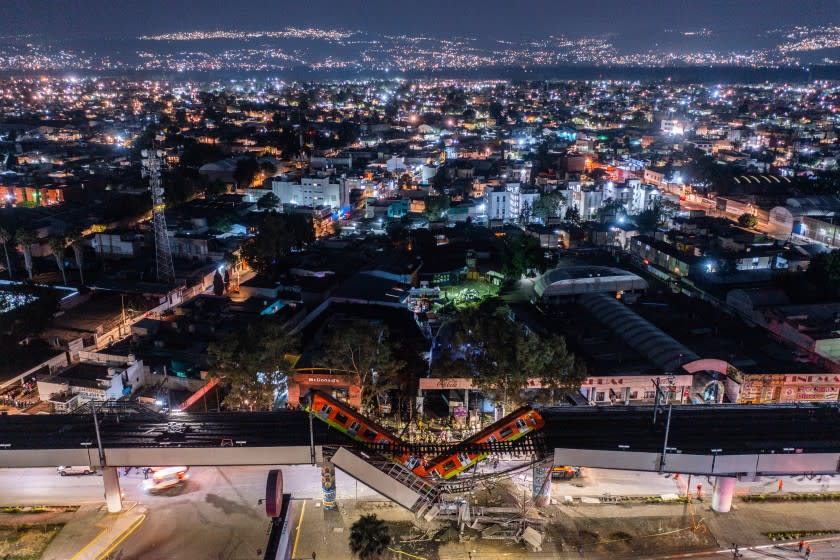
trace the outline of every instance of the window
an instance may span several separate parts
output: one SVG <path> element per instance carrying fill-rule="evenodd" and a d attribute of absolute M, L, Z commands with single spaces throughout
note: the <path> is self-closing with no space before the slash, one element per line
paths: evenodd
<path fill-rule="evenodd" d="M 527 429 L 527 425 L 525 421 L 524 420 L 520 418 L 521 419 L 517 419 L 516 424 L 517 428 L 521 431 L 523 431 Z"/>
<path fill-rule="evenodd" d="M 503 430 L 500 434 L 501 438 L 505 439 L 512 435 L 513 431 L 512 427 L 510 426 L 509 426 Z"/>
<path fill-rule="evenodd" d="M 656 396 L 656 392 L 654 391 L 645 391 L 644 395 L 644 399 L 653 400 Z"/>
<path fill-rule="evenodd" d="M 358 422 L 353 422 L 350 426 L 348 430 L 350 432 L 353 434 L 357 433 L 360 430 L 361 426 Z"/>
<path fill-rule="evenodd" d="M 451 460 L 446 463 L 442 467 L 444 471 L 448 471 L 453 469 L 457 466 L 454 460 Z"/>
<path fill-rule="evenodd" d="M 632 399 L 637 399 L 638 397 L 638 391 L 631 391 L 630 394 L 629 398 Z"/>
<path fill-rule="evenodd" d="M 596 395 L 596 401 L 601 402 L 603 402 L 605 399 L 605 392 L 597 392 Z"/>
<path fill-rule="evenodd" d="M 378 433 L 370 429 L 366 429 L 363 434 L 363 437 L 370 440 L 374 440 Z"/>
<path fill-rule="evenodd" d="M 346 424 L 349 419 L 347 416 L 339 412 L 338 411 L 335 415 L 335 419 L 342 424 Z M 358 425 L 354 423 L 354 425 L 358 426 Z"/>
<path fill-rule="evenodd" d="M 321 412 L 328 414 L 331 413 L 332 409 L 333 408 L 329 405 L 325 404 L 321 409 Z"/>

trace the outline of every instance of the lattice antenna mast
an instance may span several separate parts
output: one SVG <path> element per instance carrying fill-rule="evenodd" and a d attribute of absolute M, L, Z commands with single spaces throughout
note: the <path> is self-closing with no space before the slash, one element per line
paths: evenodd
<path fill-rule="evenodd" d="M 155 241 L 157 278 L 158 282 L 174 284 L 175 280 L 174 267 L 168 236 L 164 211 L 165 205 L 164 190 L 161 183 L 161 169 L 163 152 L 155 148 L 141 151 L 142 159 L 142 176 L 149 179 L 153 205 L 152 209 Z"/>

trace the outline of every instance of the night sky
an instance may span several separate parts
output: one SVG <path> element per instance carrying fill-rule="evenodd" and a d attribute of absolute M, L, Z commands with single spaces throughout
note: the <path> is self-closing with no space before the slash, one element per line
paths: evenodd
<path fill-rule="evenodd" d="M 423 34 L 439 36 L 461 33 L 466 35 L 514 38 L 559 34 L 570 35 L 614 33 L 635 33 L 666 28 L 685 31 L 706 27 L 715 30 L 758 30 L 798 24 L 816 25 L 840 22 L 840 0 L 542 0 L 410 0 L 295 0 L 90 0 L 3 0 L 0 21 L 0 34 L 44 33 L 55 39 L 90 34 L 124 35 L 202 29 L 268 30 L 291 26 L 339 27 L 391 34 Z M 745 47 L 751 39 L 745 35 Z"/>

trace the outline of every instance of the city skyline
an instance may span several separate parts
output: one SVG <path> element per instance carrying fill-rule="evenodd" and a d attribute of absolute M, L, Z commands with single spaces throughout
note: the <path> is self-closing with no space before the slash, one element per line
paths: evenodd
<path fill-rule="evenodd" d="M 424 3 L 421 9 L 412 4 L 376 0 L 343 2 L 339 10 L 328 0 L 300 3 L 253 0 L 237 3 L 236 10 L 223 1 L 178 0 L 174 1 L 153 0 L 143 3 L 124 1 L 79 0 L 75 2 L 12 0 L 0 25 L 0 34 L 47 33 L 59 39 L 79 34 L 105 34 L 111 36 L 193 30 L 230 29 L 253 30 L 291 26 L 337 27 L 374 33 L 442 35 L 492 35 L 510 39 L 547 35 L 617 34 L 672 29 L 691 32 L 706 28 L 721 31 L 753 31 L 799 25 L 815 26 L 837 23 L 840 6 L 838 0 L 810 0 L 794 3 L 784 0 L 753 1 L 749 0 L 695 2 L 690 0 L 678 0 L 666 3 L 647 0 L 630 3 L 613 0 L 598 0 L 582 4 L 541 0 L 526 0 L 515 5 L 497 0 L 448 2 L 434 0 Z"/>

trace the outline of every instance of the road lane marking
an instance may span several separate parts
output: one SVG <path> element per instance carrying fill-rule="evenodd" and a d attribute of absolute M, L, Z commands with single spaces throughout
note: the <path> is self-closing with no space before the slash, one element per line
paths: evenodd
<path fill-rule="evenodd" d="M 96 526 L 101 528 L 101 531 L 89 542 L 83 547 L 75 554 L 71 558 L 71 560 L 75 560 L 79 557 L 105 533 L 108 529 L 108 527 L 103 527 L 97 524 Z"/>
<path fill-rule="evenodd" d="M 302 525 L 302 521 L 304 516 L 306 502 L 304 500 L 299 519 L 294 543 L 292 553 L 292 558 L 296 558 L 296 553 Z"/>
<path fill-rule="evenodd" d="M 97 560 L 107 558 L 113 550 L 117 548 L 120 544 L 136 531 L 145 519 L 147 515 L 143 514 L 125 531 L 102 553 L 97 558 Z"/>

